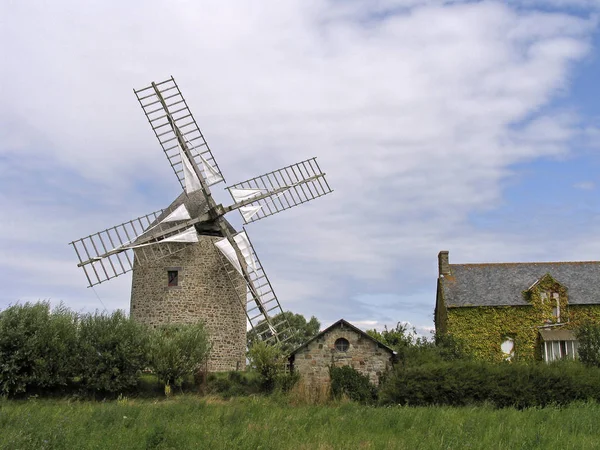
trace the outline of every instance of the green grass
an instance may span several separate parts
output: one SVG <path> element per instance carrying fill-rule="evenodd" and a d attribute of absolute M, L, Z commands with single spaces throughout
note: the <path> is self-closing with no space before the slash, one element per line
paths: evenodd
<path fill-rule="evenodd" d="M 154 400 L 142 399 L 102 402 L 55 400 L 0 401 L 0 449 L 188 449 L 197 448 L 220 449 L 349 449 L 362 448 L 385 449 L 593 449 L 599 447 L 600 437 L 597 427 L 600 405 L 593 403 L 580 403 L 561 408 L 528 409 L 522 410 L 481 407 L 460 408 L 440 407 L 367 407 L 352 403 L 344 403 L 325 406 L 290 406 L 284 398 L 246 397 L 226 401 L 183 394 L 169 400 Z"/>

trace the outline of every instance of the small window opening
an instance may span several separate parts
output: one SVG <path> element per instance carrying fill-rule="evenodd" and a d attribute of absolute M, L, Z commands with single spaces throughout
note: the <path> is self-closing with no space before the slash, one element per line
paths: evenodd
<path fill-rule="evenodd" d="M 334 345 L 335 345 L 336 350 L 342 352 L 346 352 L 349 348 L 349 341 L 344 338 L 340 338 L 336 340 Z"/>
<path fill-rule="evenodd" d="M 168 280 L 168 285 L 169 287 L 173 287 L 178 286 L 178 271 L 176 270 L 169 270 L 168 272 L 167 270 Z"/>
<path fill-rule="evenodd" d="M 509 361 L 513 359 L 514 355 L 514 339 L 510 337 L 506 337 L 503 341 L 501 345 L 501 350 L 503 354 L 505 360 Z"/>

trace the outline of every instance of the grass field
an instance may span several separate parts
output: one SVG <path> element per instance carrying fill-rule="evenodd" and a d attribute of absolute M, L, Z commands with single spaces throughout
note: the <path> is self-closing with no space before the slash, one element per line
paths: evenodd
<path fill-rule="evenodd" d="M 167 400 L 128 400 L 100 402 L 70 402 L 66 400 L 46 400 L 0 401 L 0 449 L 196 449 L 349 449 L 362 448 L 387 449 L 600 449 L 598 425 L 600 405 L 592 403 L 576 404 L 562 408 L 531 409 L 520 411 L 513 409 L 429 407 L 399 407 L 377 408 L 345 403 L 323 406 L 290 406 L 287 400 L 258 397 L 223 400 L 183 395 Z"/>

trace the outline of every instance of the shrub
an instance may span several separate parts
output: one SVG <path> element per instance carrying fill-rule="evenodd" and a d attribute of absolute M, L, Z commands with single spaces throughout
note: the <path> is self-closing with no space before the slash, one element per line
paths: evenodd
<path fill-rule="evenodd" d="M 35 304 L 30 303 L 13 305 L 0 313 L 0 394 L 11 395 L 23 392 L 32 387 L 47 388 L 55 388 L 59 386 L 65 386 L 74 375 L 76 355 L 73 350 L 76 346 L 76 316 L 62 305 L 51 311 L 49 302 L 39 302 Z"/>
<path fill-rule="evenodd" d="M 600 367 L 600 324 L 590 323 L 585 323 L 576 332 L 579 343 L 578 353 L 580 361 L 589 366 Z"/>
<path fill-rule="evenodd" d="M 473 361 L 458 361 L 396 368 L 380 389 L 380 403 L 385 404 L 397 404 L 417 406 L 443 405 L 458 406 L 477 404 L 487 402 L 498 407 L 512 406 L 520 408 L 546 406 L 552 404 L 565 404 L 577 400 L 600 399 L 600 369 L 586 367 L 576 362 L 562 362 L 554 364 L 519 364 L 509 363 L 497 364 Z"/>
<path fill-rule="evenodd" d="M 343 366 L 339 367 L 331 366 L 329 371 L 331 383 L 331 393 L 334 398 L 339 399 L 344 395 L 352 400 L 363 403 L 372 403 L 377 397 L 377 388 L 370 382 L 369 377 L 360 373 L 350 366 Z"/>
<path fill-rule="evenodd" d="M 83 315 L 80 320 L 78 353 L 79 359 L 79 369 L 82 385 L 89 390 L 115 393 L 135 387 L 141 372 L 148 364 L 148 333 L 145 327 L 128 318 L 122 311 L 118 310 L 109 315 L 97 313 Z"/>
<path fill-rule="evenodd" d="M 262 392 L 271 392 L 274 390 L 279 374 L 283 372 L 285 362 L 281 348 L 276 345 L 270 345 L 263 341 L 256 341 L 249 350 L 248 355 L 251 370 L 255 371 L 259 375 L 261 388 Z"/>
<path fill-rule="evenodd" d="M 157 376 L 165 385 L 167 393 L 170 385 L 180 386 L 186 376 L 195 374 L 206 360 L 210 350 L 208 334 L 202 322 L 194 324 L 165 325 L 151 332 L 150 349 L 150 366 Z"/>
<path fill-rule="evenodd" d="M 297 371 L 293 372 L 288 371 L 284 372 L 282 371 L 276 376 L 275 385 L 277 390 L 286 393 L 288 392 L 297 384 L 301 377 Z"/>
<path fill-rule="evenodd" d="M 259 393 L 261 388 L 259 381 L 255 373 L 251 372 L 237 372 L 219 373 L 212 373 L 208 374 L 206 382 L 205 391 L 208 394 L 217 394 L 225 398 L 237 396 L 245 396 Z"/>

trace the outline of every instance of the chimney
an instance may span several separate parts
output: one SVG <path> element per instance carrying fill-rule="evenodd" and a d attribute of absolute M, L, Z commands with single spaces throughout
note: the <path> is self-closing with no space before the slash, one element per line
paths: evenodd
<path fill-rule="evenodd" d="M 449 261 L 449 251 L 440 251 L 438 255 L 438 263 L 439 275 L 440 277 L 445 276 L 447 276 L 451 274 Z"/>

